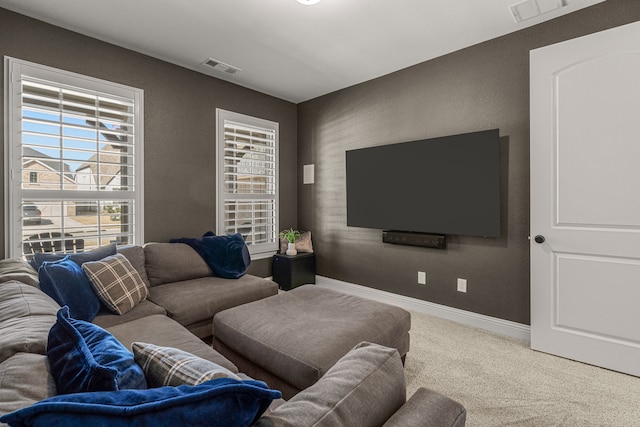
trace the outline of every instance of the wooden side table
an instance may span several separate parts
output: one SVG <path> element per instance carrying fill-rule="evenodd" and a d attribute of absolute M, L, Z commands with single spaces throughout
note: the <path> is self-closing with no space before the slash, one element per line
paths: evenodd
<path fill-rule="evenodd" d="M 281 254 L 277 254 L 273 256 L 272 267 L 272 275 L 273 279 L 279 286 L 282 290 L 290 290 L 298 286 L 305 284 L 315 284 L 315 253 L 299 253 L 298 255 L 292 256 Z"/>

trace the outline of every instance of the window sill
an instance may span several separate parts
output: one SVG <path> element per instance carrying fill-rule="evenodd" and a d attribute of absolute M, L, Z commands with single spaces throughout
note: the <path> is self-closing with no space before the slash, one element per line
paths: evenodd
<path fill-rule="evenodd" d="M 278 252 L 274 249 L 273 251 L 256 253 L 254 254 L 250 254 L 251 256 L 251 260 L 254 261 L 256 260 L 270 258 Z"/>

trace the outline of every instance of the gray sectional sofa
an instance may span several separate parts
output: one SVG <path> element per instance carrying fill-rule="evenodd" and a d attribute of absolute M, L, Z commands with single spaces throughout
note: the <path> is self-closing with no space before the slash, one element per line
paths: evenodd
<path fill-rule="evenodd" d="M 103 311 L 92 321 L 107 330 L 129 349 L 134 341 L 177 348 L 217 364 L 248 379 L 234 364 L 202 340 L 211 334 L 213 317 L 224 310 L 278 294 L 277 285 L 269 280 L 248 275 L 234 280 L 213 277 L 208 267 L 196 252 L 188 246 L 180 243 L 150 243 L 143 247 L 135 246 L 118 249 L 137 271 L 148 287 L 149 297 L 122 316 Z M 362 343 L 347 353 L 315 383 L 286 401 L 277 399 L 255 424 L 260 426 L 461 426 L 465 424 L 466 412 L 462 405 L 440 394 L 422 388 L 407 401 L 403 365 L 397 350 L 376 344 Z M 55 322 L 59 305 L 39 289 L 37 272 L 22 260 L 1 260 L 0 265 L 0 416 L 56 395 L 55 383 L 50 373 L 46 352 L 48 331 Z"/>
<path fill-rule="evenodd" d="M 212 317 L 219 312 L 243 304 L 278 294 L 278 285 L 272 281 L 250 275 L 245 275 L 239 279 L 227 279 L 215 277 L 203 259 L 188 245 L 180 243 L 149 243 L 144 246 L 129 246 L 117 250 L 127 257 L 149 289 L 149 298 L 137 306 L 130 312 L 122 316 L 108 312 L 101 312 L 93 321 L 103 327 L 109 327 L 152 314 L 161 314 L 169 317 L 185 327 L 199 338 L 209 337 L 212 333 Z"/>

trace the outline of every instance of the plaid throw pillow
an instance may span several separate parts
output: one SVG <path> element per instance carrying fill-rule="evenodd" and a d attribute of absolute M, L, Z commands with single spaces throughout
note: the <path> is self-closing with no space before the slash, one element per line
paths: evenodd
<path fill-rule="evenodd" d="M 147 298 L 148 294 L 148 290 L 141 278 L 139 274 L 124 255 L 120 254 L 116 254 L 98 261 L 90 262 L 86 262 L 81 266 L 89 278 L 92 285 L 95 291 L 105 306 L 117 314 L 122 315 L 130 311 L 140 302 Z"/>
<path fill-rule="evenodd" d="M 158 346 L 139 342 L 134 342 L 132 346 L 135 362 L 142 367 L 149 387 L 189 385 L 197 385 L 210 380 L 220 378 L 232 378 L 238 380 L 242 379 L 222 366 L 175 348 Z"/>

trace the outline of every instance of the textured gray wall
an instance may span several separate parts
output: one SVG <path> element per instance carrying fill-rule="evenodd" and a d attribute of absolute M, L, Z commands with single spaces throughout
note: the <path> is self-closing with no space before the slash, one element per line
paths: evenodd
<path fill-rule="evenodd" d="M 215 229 L 215 108 L 221 108 L 270 120 L 280 122 L 280 224 L 286 228 L 297 225 L 297 112 L 294 104 L 191 71 L 183 68 L 32 19 L 0 8 L 0 54 L 34 62 L 140 88 L 145 91 L 145 241 L 167 241 L 172 237 L 198 236 L 210 229 Z M 270 275 L 270 259 L 253 262 L 250 272 L 264 276 Z M 4 129 L 4 112 L 0 116 L 0 128 Z M 0 177 L 4 181 L 4 160 Z M 4 226 L 0 231 L 4 238 Z M 4 256 L 4 244 L 0 254 Z"/>
<path fill-rule="evenodd" d="M 298 110 L 298 136 L 299 174 L 303 164 L 315 163 L 316 184 L 299 186 L 299 226 L 312 231 L 317 257 L 318 274 L 342 280 L 529 325 L 529 62 L 529 50 L 634 21 L 640 20 L 640 0 L 610 0 L 603 3 L 522 31 L 464 49 L 392 74 L 300 104 Z M 441 250 L 382 244 L 380 230 L 346 227 L 345 150 L 482 130 L 499 127 L 501 136 L 502 236 L 496 239 L 449 236 L 448 250 Z M 468 279 L 468 293 L 456 292 L 457 277 Z M 427 271 L 428 285 L 422 286 L 417 284 L 417 271 Z"/>

